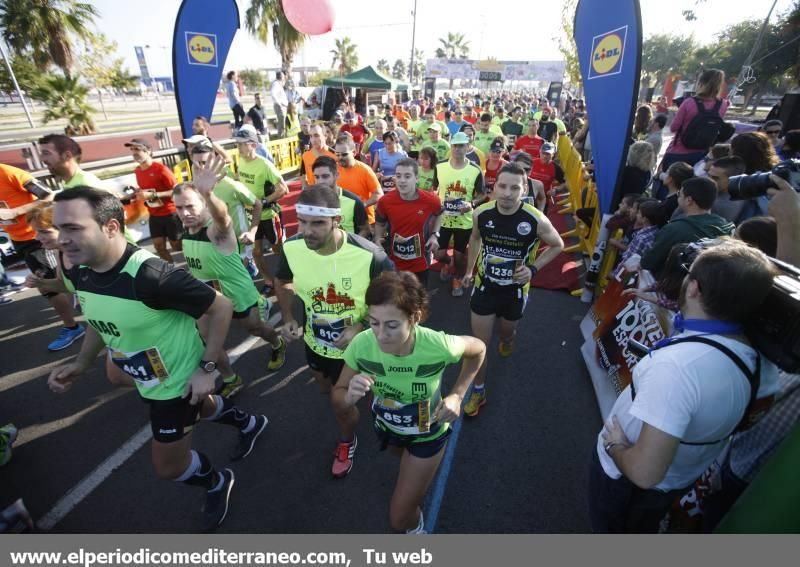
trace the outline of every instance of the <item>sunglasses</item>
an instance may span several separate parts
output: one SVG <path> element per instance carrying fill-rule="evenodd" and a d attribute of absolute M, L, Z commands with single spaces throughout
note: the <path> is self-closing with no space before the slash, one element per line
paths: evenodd
<path fill-rule="evenodd" d="M 780 134 L 780 130 L 765 130 L 766 134 L 771 135 L 778 135 Z"/>

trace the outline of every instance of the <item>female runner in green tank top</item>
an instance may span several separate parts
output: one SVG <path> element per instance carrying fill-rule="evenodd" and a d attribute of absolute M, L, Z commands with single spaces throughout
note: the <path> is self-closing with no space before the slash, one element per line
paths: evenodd
<path fill-rule="evenodd" d="M 344 354 L 345 365 L 333 393 L 334 404 L 344 409 L 352 407 L 371 390 L 373 396 L 371 402 L 375 428 L 384 448 L 389 447 L 400 456 L 400 470 L 390 505 L 390 524 L 393 531 L 411 533 L 425 533 L 421 504 L 442 459 L 452 423 L 459 417 L 463 398 L 484 359 L 486 346 L 472 336 L 455 336 L 421 326 L 428 312 L 428 298 L 425 290 L 413 274 L 406 272 L 385 272 L 372 281 L 366 293 L 370 328 L 354 337 Z M 447 365 L 456 363 L 463 358 L 464 362 L 455 385 L 446 397 L 441 394 L 441 377 Z"/>

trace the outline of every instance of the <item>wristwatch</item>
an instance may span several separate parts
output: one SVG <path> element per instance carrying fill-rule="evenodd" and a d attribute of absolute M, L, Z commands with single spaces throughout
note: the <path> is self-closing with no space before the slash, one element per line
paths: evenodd
<path fill-rule="evenodd" d="M 213 361 L 209 361 L 201 360 L 198 366 L 203 370 L 208 373 L 212 373 L 216 371 L 217 367 L 217 363 Z"/>

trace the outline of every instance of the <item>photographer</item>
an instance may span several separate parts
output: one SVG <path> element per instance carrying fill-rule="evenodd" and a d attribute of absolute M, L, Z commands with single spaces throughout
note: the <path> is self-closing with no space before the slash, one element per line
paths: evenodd
<path fill-rule="evenodd" d="M 770 262 L 764 254 L 742 243 L 727 240 L 700 253 L 688 269 L 679 300 L 682 316 L 675 320 L 675 335 L 658 346 L 634 368 L 632 384 L 621 393 L 610 412 L 610 418 L 599 434 L 592 461 L 589 483 L 589 509 L 593 532 L 655 532 L 675 497 L 685 491 L 721 453 L 730 435 L 736 430 L 748 407 L 756 379 L 746 375 L 742 368 L 759 377 L 758 399 L 774 394 L 777 383 L 777 368 L 752 348 L 743 333 L 743 324 L 756 313 L 772 288 L 774 271 Z M 730 351 L 731 357 L 718 346 Z"/>

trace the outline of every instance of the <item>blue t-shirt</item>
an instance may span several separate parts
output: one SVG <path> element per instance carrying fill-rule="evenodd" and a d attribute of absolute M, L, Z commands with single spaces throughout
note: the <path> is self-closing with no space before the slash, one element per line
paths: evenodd
<path fill-rule="evenodd" d="M 371 160 L 374 164 L 375 157 L 378 152 L 386 146 L 382 140 L 374 140 L 369 147 L 369 152 Z"/>
<path fill-rule="evenodd" d="M 451 121 L 447 123 L 447 126 L 450 133 L 451 137 L 455 135 L 456 133 L 460 131 L 461 126 L 463 126 L 464 122 L 459 123 L 455 123 L 457 122 L 451 120 Z"/>
<path fill-rule="evenodd" d="M 238 96 L 236 92 L 236 84 L 232 81 L 227 81 L 225 84 L 226 94 L 228 99 L 229 105 L 232 108 L 240 103 Z"/>
<path fill-rule="evenodd" d="M 389 154 L 386 148 L 381 148 L 378 152 L 380 160 L 380 168 L 384 176 L 394 176 L 397 163 L 401 160 L 407 157 L 406 151 L 398 150 L 393 153 L 395 154 Z"/>

